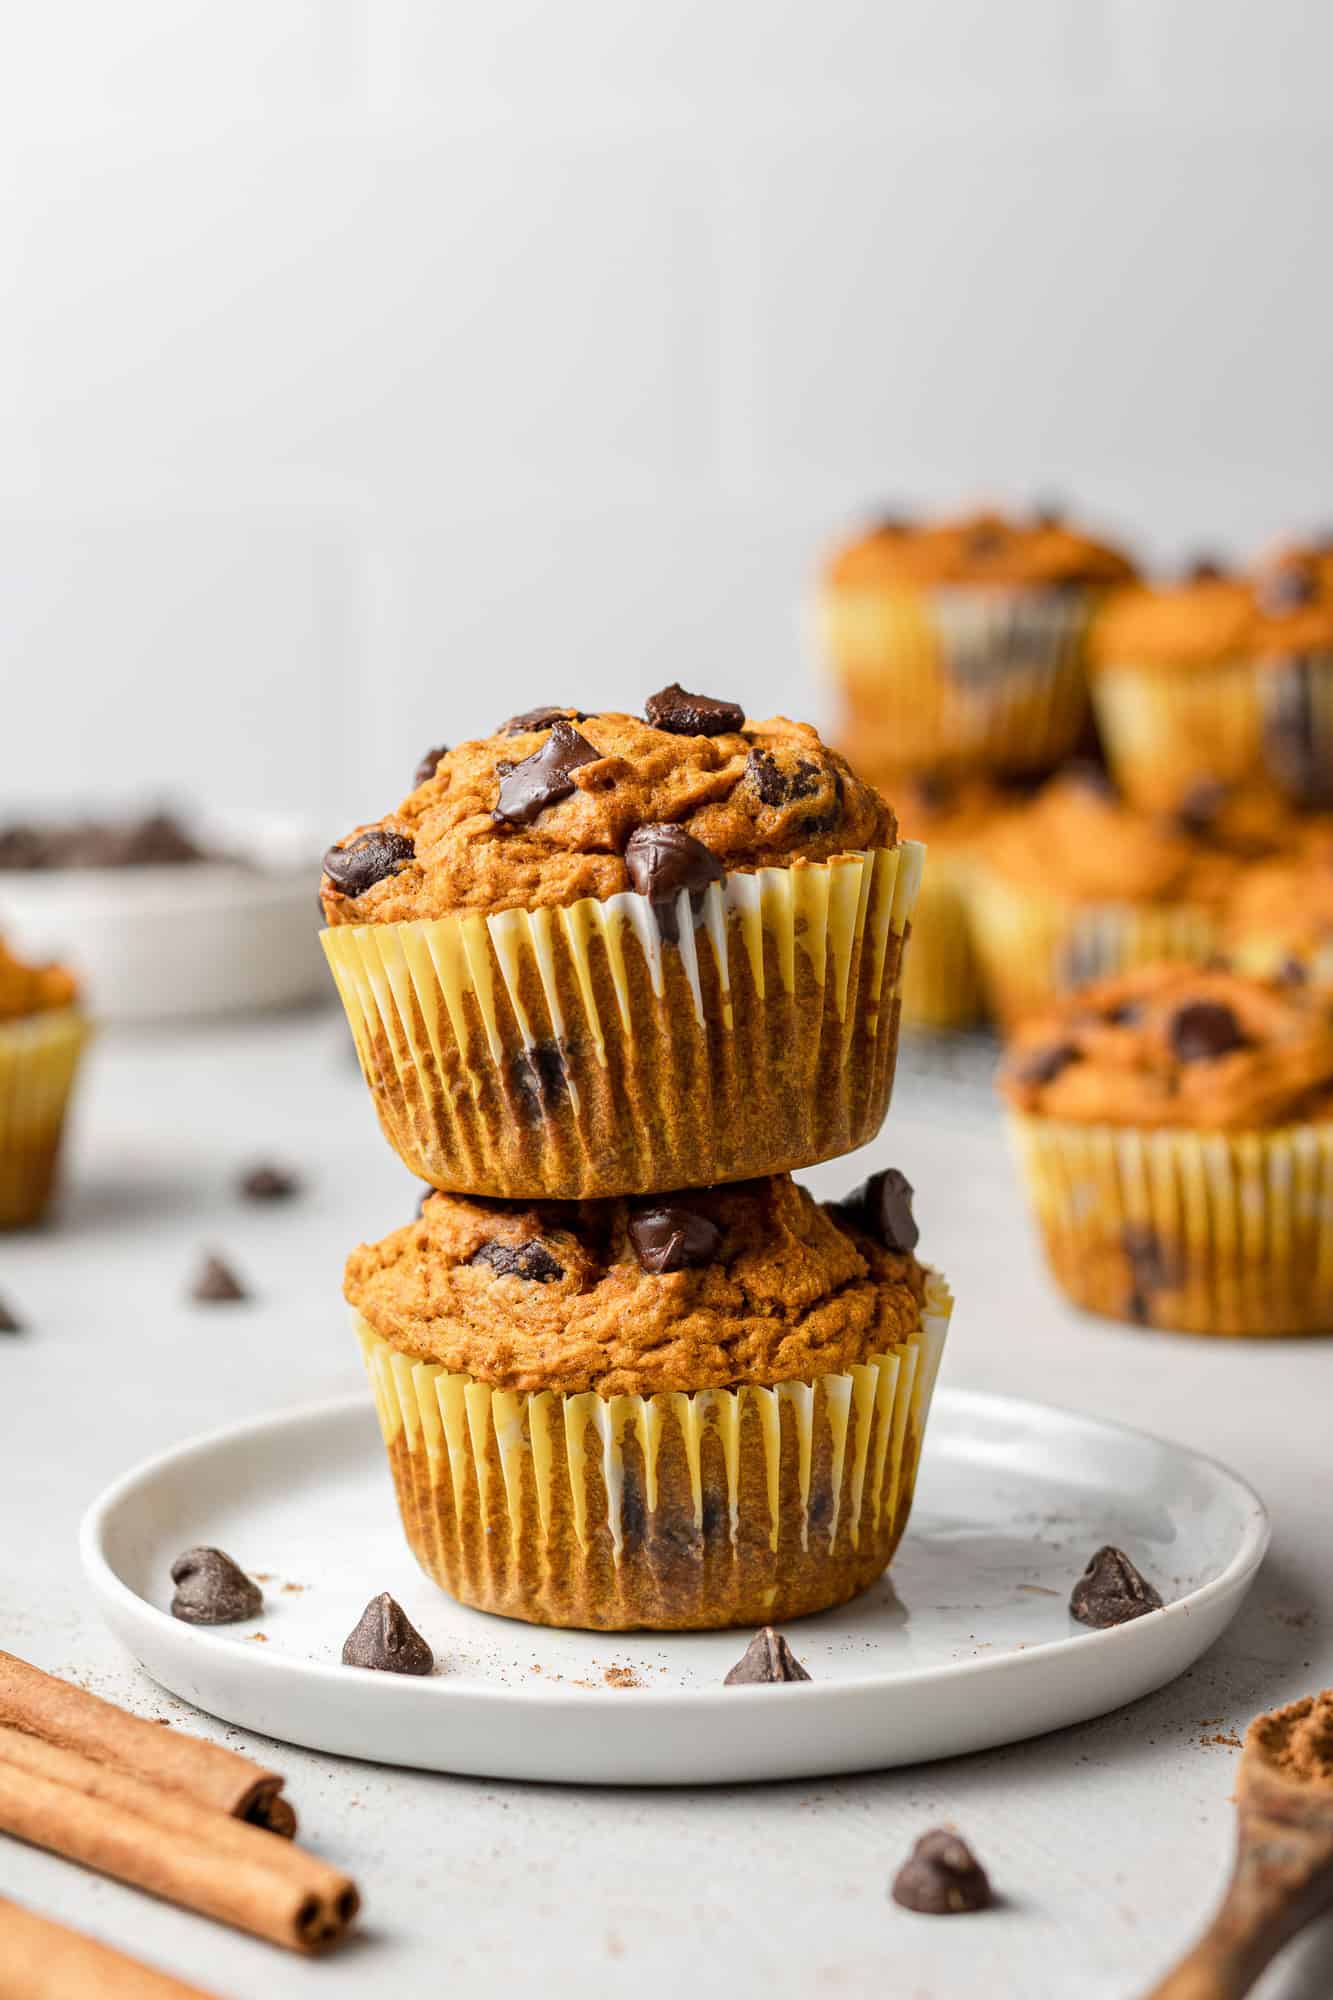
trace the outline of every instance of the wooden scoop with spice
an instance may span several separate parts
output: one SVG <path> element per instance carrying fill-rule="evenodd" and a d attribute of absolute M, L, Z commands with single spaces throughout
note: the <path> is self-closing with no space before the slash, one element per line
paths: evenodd
<path fill-rule="evenodd" d="M 1305 1926 L 1333 1909 L 1333 1689 L 1257 1717 L 1248 1728 L 1236 1786 L 1237 1844 L 1232 1876 L 1213 1920 L 1195 1947 L 1150 1995 L 1148 2000 L 1235 2000 L 1249 1992 L 1270 1961 Z"/>

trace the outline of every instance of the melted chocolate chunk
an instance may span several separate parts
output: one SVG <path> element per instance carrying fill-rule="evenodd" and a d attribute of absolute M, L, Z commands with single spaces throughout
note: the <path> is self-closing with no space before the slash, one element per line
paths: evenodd
<path fill-rule="evenodd" d="M 683 890 L 693 897 L 703 892 L 711 883 L 725 880 L 725 870 L 706 845 L 677 825 L 665 823 L 643 825 L 632 834 L 625 849 L 625 861 L 632 888 L 654 904 L 662 931 L 674 940 L 678 933 L 676 901 Z"/>
<path fill-rule="evenodd" d="M 511 1245 L 492 1240 L 479 1248 L 468 1261 L 473 1265 L 488 1265 L 497 1276 L 515 1276 L 531 1282 L 547 1283 L 559 1280 L 564 1274 L 564 1269 L 539 1240 L 530 1240 L 521 1244 Z"/>
<path fill-rule="evenodd" d="M 509 1066 L 509 1072 L 522 1114 L 531 1123 L 537 1123 L 553 1114 L 567 1100 L 569 1085 L 564 1049 L 557 1040 L 545 1039 L 517 1052 Z"/>
<path fill-rule="evenodd" d="M 1268 695 L 1263 732 L 1265 758 L 1274 780 L 1294 803 L 1308 810 L 1333 804 L 1333 776 L 1321 749 L 1314 691 L 1315 668 L 1305 656 L 1295 655 L 1269 665 L 1265 671 Z"/>
<path fill-rule="evenodd" d="M 431 1648 L 390 1594 L 385 1591 L 370 1601 L 353 1631 L 344 1642 L 341 1655 L 342 1664 L 373 1670 L 420 1676 L 431 1674 L 435 1663 Z"/>
<path fill-rule="evenodd" d="M 745 712 L 739 705 L 707 696 L 688 693 L 676 682 L 647 699 L 644 714 L 651 727 L 674 735 L 711 737 L 740 731 L 744 726 Z"/>
<path fill-rule="evenodd" d="M 892 1900 L 903 1908 L 920 1914 L 943 1915 L 968 1913 L 990 1908 L 993 1899 L 988 1877 L 965 1841 L 947 1829 L 933 1829 L 920 1838 L 892 1883 Z"/>
<path fill-rule="evenodd" d="M 1163 1607 L 1162 1597 L 1155 1587 L 1144 1578 L 1125 1553 L 1112 1545 L 1105 1545 L 1092 1556 L 1070 1595 L 1071 1615 L 1080 1622 L 1093 1628 L 1102 1629 L 1126 1623 Z"/>
<path fill-rule="evenodd" d="M 1248 1046 L 1248 1039 L 1232 1009 L 1223 1003 L 1211 1001 L 1190 1002 L 1179 1008 L 1171 1018 L 1168 1029 L 1170 1047 L 1177 1060 L 1183 1064 L 1216 1060 L 1234 1051 Z"/>
<path fill-rule="evenodd" d="M 531 824 L 545 809 L 571 795 L 576 788 L 572 772 L 598 760 L 601 754 L 567 720 L 559 719 L 552 723 L 549 735 L 539 750 L 515 765 L 500 767 L 501 781 L 492 819 L 497 825 L 522 826 Z"/>
<path fill-rule="evenodd" d="M 507 736 L 546 730 L 559 721 L 578 722 L 588 719 L 591 712 L 580 711 L 545 705 L 514 715 L 501 724 L 495 733 Z"/>
<path fill-rule="evenodd" d="M 221 1258 L 209 1254 L 201 1263 L 189 1293 L 190 1301 L 202 1303 L 244 1302 L 248 1296 L 246 1290 L 229 1266 Z"/>
<path fill-rule="evenodd" d="M 809 1682 L 811 1677 L 796 1659 L 784 1637 L 770 1627 L 765 1627 L 755 1636 L 738 1662 L 725 1676 L 724 1682 L 726 1686 L 788 1682 Z"/>
<path fill-rule="evenodd" d="M 1066 1041 L 1053 1044 L 1034 1051 L 1017 1062 L 1014 1071 L 1014 1080 L 1021 1085 L 1044 1086 L 1054 1081 L 1070 1066 L 1081 1059 L 1081 1053 L 1074 1044 Z"/>
<path fill-rule="evenodd" d="M 325 853 L 323 864 L 324 872 L 336 890 L 350 899 L 357 899 L 382 880 L 398 872 L 414 859 L 415 849 L 411 838 L 386 828 L 374 828 L 360 835 L 345 847 L 332 847 Z"/>
<path fill-rule="evenodd" d="M 1305 607 L 1317 601 L 1320 588 L 1317 566 L 1310 562 L 1298 559 L 1274 566 L 1259 581 L 1256 594 L 1261 611 L 1271 616 L 1280 617 Z"/>
<path fill-rule="evenodd" d="M 447 746 L 442 745 L 427 751 L 420 761 L 415 771 L 413 783 L 414 789 L 423 785 L 434 778 L 439 761 L 447 754 Z"/>
<path fill-rule="evenodd" d="M 630 1218 L 628 1227 L 630 1239 L 642 1270 L 650 1275 L 660 1275 L 703 1266 L 713 1261 L 722 1242 L 721 1232 L 709 1218 L 681 1204 L 662 1203 L 641 1209 Z"/>
<path fill-rule="evenodd" d="M 835 1207 L 836 1212 L 879 1242 L 885 1250 L 904 1255 L 914 1250 L 919 1240 L 919 1230 L 912 1212 L 913 1188 L 901 1171 L 891 1168 L 875 1174 Z"/>
<path fill-rule="evenodd" d="M 770 753 L 756 748 L 748 752 L 746 772 L 763 803 L 771 807 L 780 807 L 817 793 L 820 782 L 818 767 L 804 760 L 799 760 L 790 771 L 784 771 Z"/>
<path fill-rule="evenodd" d="M 1118 1026 L 1127 1026 L 1136 1025 L 1142 1020 L 1144 1012 L 1143 1003 L 1132 1000 L 1127 1000 L 1115 1004 L 1107 1010 L 1105 1017 L 1108 1024 Z"/>
<path fill-rule="evenodd" d="M 24 1331 L 23 1323 L 15 1314 L 13 1309 L 0 1297 L 0 1334 L 14 1334 Z"/>
<path fill-rule="evenodd" d="M 196 1547 L 180 1555 L 171 1566 L 170 1576 L 177 1587 L 170 1606 L 171 1615 L 184 1622 L 199 1625 L 213 1625 L 239 1622 L 258 1616 L 264 1604 L 261 1590 L 224 1551 L 211 1547 Z"/>
<path fill-rule="evenodd" d="M 294 1172 L 274 1163 L 260 1163 L 242 1175 L 239 1185 L 242 1196 L 247 1199 L 261 1202 L 290 1199 L 301 1191 L 301 1181 Z"/>
<path fill-rule="evenodd" d="M 1152 1324 L 1152 1301 L 1158 1292 L 1176 1290 L 1184 1279 L 1179 1256 L 1163 1243 L 1152 1226 L 1142 1222 L 1127 1222 L 1121 1230 L 1121 1247 L 1130 1269 L 1131 1286 L 1127 1304 L 1128 1316 L 1138 1324 Z"/>

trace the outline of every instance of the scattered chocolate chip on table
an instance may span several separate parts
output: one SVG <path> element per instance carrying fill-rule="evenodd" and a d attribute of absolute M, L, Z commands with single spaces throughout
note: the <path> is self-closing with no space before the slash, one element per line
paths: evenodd
<path fill-rule="evenodd" d="M 24 1323 L 21 1319 L 17 1317 L 13 1309 L 4 1299 L 0 1297 L 0 1333 L 7 1334 L 19 1333 L 25 1330 Z"/>
<path fill-rule="evenodd" d="M 299 1176 L 289 1169 L 271 1162 L 264 1162 L 256 1165 L 244 1173 L 239 1183 L 241 1195 L 248 1200 L 263 1202 L 288 1199 L 301 1192 L 302 1184 Z"/>
<path fill-rule="evenodd" d="M 948 1829 L 937 1827 L 919 1838 L 909 1858 L 895 1876 L 891 1890 L 892 1900 L 901 1907 L 919 1914 L 948 1915 L 975 1912 L 990 1907 L 994 1900 L 987 1874 L 965 1841 Z"/>
<path fill-rule="evenodd" d="M 216 1255 L 207 1255 L 202 1262 L 189 1291 L 190 1301 L 200 1303 L 232 1303 L 248 1300 L 249 1294 L 229 1265 Z"/>

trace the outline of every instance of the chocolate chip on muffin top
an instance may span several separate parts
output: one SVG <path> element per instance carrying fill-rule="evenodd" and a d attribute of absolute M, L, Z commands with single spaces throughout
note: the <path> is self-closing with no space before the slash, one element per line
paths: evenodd
<path fill-rule="evenodd" d="M 1055 510 L 1042 509 L 1030 515 L 1008 517 L 989 510 L 949 519 L 908 522 L 897 516 L 883 520 L 836 555 L 829 579 L 835 587 L 866 585 L 925 587 L 959 585 L 1054 587 L 1074 584 L 1101 585 L 1123 581 L 1133 575 L 1132 566 L 1119 551 L 1079 531 Z"/>
<path fill-rule="evenodd" d="M 347 1262 L 345 1294 L 377 1334 L 399 1350 L 502 1389 L 641 1394 L 779 1381 L 841 1371 L 910 1337 L 919 1322 L 926 1275 L 910 1251 L 887 1247 L 868 1211 L 850 1221 L 784 1177 L 647 1198 L 564 1204 L 474 1200 L 438 1193 L 427 1198 L 419 1218 L 375 1245 L 362 1245 Z"/>

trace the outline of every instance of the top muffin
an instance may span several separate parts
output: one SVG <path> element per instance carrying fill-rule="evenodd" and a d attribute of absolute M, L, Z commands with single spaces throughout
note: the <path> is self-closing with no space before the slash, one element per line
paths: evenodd
<path fill-rule="evenodd" d="M 984 511 L 950 519 L 916 522 L 895 516 L 884 519 L 833 558 L 829 578 L 833 585 L 1058 587 L 1068 585 L 1106 585 L 1128 580 L 1135 572 L 1122 553 L 1086 535 L 1049 511 L 1018 518 Z"/>
<path fill-rule="evenodd" d="M 1096 620 L 1089 636 L 1089 655 L 1092 666 L 1133 666 L 1185 671 L 1221 665 L 1253 655 L 1262 619 L 1252 581 L 1224 572 L 1211 563 L 1200 562 L 1186 578 L 1168 583 L 1135 585 L 1116 592 Z"/>
<path fill-rule="evenodd" d="M 0 1023 L 72 1006 L 77 998 L 77 988 L 72 975 L 62 967 L 51 965 L 30 967 L 11 954 L 0 939 Z"/>
<path fill-rule="evenodd" d="M 562 906 L 634 889 L 661 901 L 721 878 L 722 873 L 821 861 L 843 852 L 896 845 L 893 811 L 811 727 L 781 718 L 750 724 L 738 706 L 671 687 L 646 703 L 647 718 L 556 707 L 514 716 L 489 737 L 427 755 L 413 790 L 394 813 L 358 831 L 326 854 L 321 899 L 328 924 L 396 923 L 465 911 Z"/>

